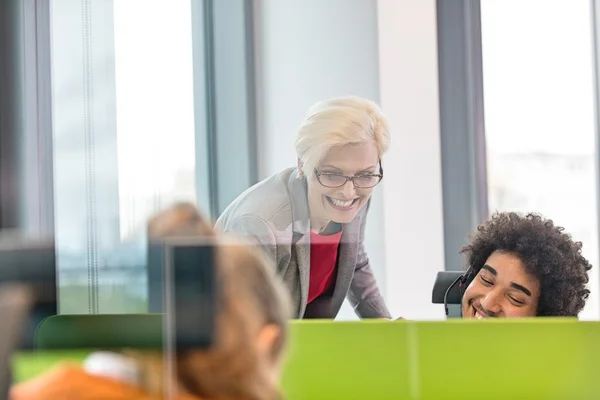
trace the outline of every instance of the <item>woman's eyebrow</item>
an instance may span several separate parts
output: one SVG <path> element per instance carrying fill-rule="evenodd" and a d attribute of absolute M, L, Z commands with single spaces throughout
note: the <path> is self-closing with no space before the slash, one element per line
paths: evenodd
<path fill-rule="evenodd" d="M 514 288 L 521 291 L 527 295 L 531 297 L 531 291 L 524 286 L 521 285 L 511 281 L 510 285 Z"/>
<path fill-rule="evenodd" d="M 378 165 L 374 165 L 367 167 L 357 172 L 372 172 L 371 170 L 375 169 L 377 166 Z"/>
<path fill-rule="evenodd" d="M 338 171 L 342 171 L 341 169 L 332 165 L 326 164 L 328 165 L 323 165 L 319 167 L 320 169 L 327 168 L 334 169 Z"/>
<path fill-rule="evenodd" d="M 488 271 L 495 276 L 499 275 L 498 274 L 496 270 L 492 267 L 486 264 L 482 267 L 482 270 L 486 270 Z"/>

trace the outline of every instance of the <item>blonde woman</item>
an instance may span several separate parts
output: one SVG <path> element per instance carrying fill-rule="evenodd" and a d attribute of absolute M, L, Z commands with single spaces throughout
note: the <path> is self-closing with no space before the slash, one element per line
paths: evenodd
<path fill-rule="evenodd" d="M 360 318 L 390 318 L 390 314 L 380 293 L 364 248 L 364 235 L 371 194 L 383 177 L 381 158 L 388 148 L 390 140 L 388 122 L 377 105 L 372 101 L 356 97 L 342 97 L 319 102 L 311 108 L 298 129 L 296 142 L 297 166 L 278 173 L 248 189 L 230 204 L 217 221 L 217 227 L 227 232 L 232 232 L 260 243 L 267 255 L 276 265 L 277 270 L 292 297 L 292 307 L 296 318 L 335 318 L 346 296 Z"/>
<path fill-rule="evenodd" d="M 219 282 L 216 342 L 210 350 L 190 350 L 176 358 L 177 399 L 232 400 L 273 400 L 281 398 L 278 389 L 278 373 L 287 338 L 287 321 L 290 316 L 287 294 L 264 257 L 240 245 L 219 247 L 217 251 L 217 277 Z M 113 400 L 164 399 L 162 355 L 139 352 L 120 353 L 93 353 L 83 365 L 62 365 L 32 380 L 16 385 L 11 392 L 11 400 L 66 399 L 81 400 L 102 399 Z M 212 229 L 205 223 L 192 205 L 180 204 L 158 215 L 149 222 L 149 234 L 154 237 L 212 234 Z"/>

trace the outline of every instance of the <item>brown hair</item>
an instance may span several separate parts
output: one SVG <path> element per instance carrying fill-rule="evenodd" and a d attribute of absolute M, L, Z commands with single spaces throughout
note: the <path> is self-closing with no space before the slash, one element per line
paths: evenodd
<path fill-rule="evenodd" d="M 281 332 L 272 350 L 270 362 L 277 363 L 283 354 L 287 336 L 287 321 L 291 316 L 287 294 L 275 274 L 275 268 L 260 254 L 240 244 L 222 244 L 217 249 L 217 280 L 219 284 L 217 299 L 219 312 L 216 324 L 216 342 L 209 350 L 194 350 L 178 355 L 176 363 L 178 380 L 185 390 L 193 395 L 215 400 L 220 399 L 270 400 L 281 398 L 276 384 L 268 373 L 269 367 L 259 355 L 254 343 L 261 328 L 270 324 L 277 326 Z M 203 235 L 216 236 L 214 231 L 204 220 L 193 205 L 182 202 L 153 217 L 148 224 L 149 238 L 190 235 Z M 154 388 L 146 387 L 153 392 L 162 388 L 156 386 L 156 382 L 162 382 L 154 375 L 163 368 L 153 366 L 147 356 L 142 362 L 148 370 L 145 381 Z"/>

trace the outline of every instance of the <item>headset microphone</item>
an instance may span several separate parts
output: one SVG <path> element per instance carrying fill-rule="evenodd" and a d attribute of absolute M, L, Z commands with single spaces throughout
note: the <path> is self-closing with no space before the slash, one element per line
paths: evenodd
<path fill-rule="evenodd" d="M 438 272 L 432 294 L 432 302 L 436 304 L 444 304 L 446 316 L 448 316 L 449 312 L 448 304 L 461 304 L 464 293 L 472 278 L 472 269 L 470 268 L 464 273 L 457 271 L 442 271 Z"/>
<path fill-rule="evenodd" d="M 463 275 L 459 275 L 446 290 L 444 296 L 444 303 L 445 313 L 447 317 L 449 315 L 448 300 L 448 295 L 450 291 L 459 281 L 461 282 L 459 285 L 459 290 L 461 289 L 462 285 Z"/>

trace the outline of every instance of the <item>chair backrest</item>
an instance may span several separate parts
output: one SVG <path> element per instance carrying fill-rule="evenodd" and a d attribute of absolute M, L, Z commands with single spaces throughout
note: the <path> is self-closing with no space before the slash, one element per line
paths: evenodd
<path fill-rule="evenodd" d="M 441 271 L 437 273 L 432 292 L 432 303 L 437 304 L 444 304 L 445 299 L 447 304 L 461 304 L 462 296 L 458 283 L 458 279 L 465 273 L 461 271 Z"/>
<path fill-rule="evenodd" d="M 103 315 L 58 315 L 47 318 L 38 326 L 35 335 L 35 349 L 40 350 L 81 349 L 95 349 L 99 348 L 106 349 L 139 348 L 161 349 L 163 344 L 163 314 L 105 314 Z"/>
<path fill-rule="evenodd" d="M 55 248 L 53 239 L 28 238 L 15 231 L 0 231 L 0 284 L 8 284 L 27 285 L 32 299 L 31 309 L 21 335 L 19 346 L 23 349 L 31 349 L 33 345 L 35 328 L 43 319 L 57 313 Z"/>
<path fill-rule="evenodd" d="M 2 285 L 0 288 L 0 388 L 0 399 L 7 399 L 12 379 L 12 353 L 19 347 L 27 318 L 34 301 L 31 289 L 26 286 L 20 285 Z"/>

